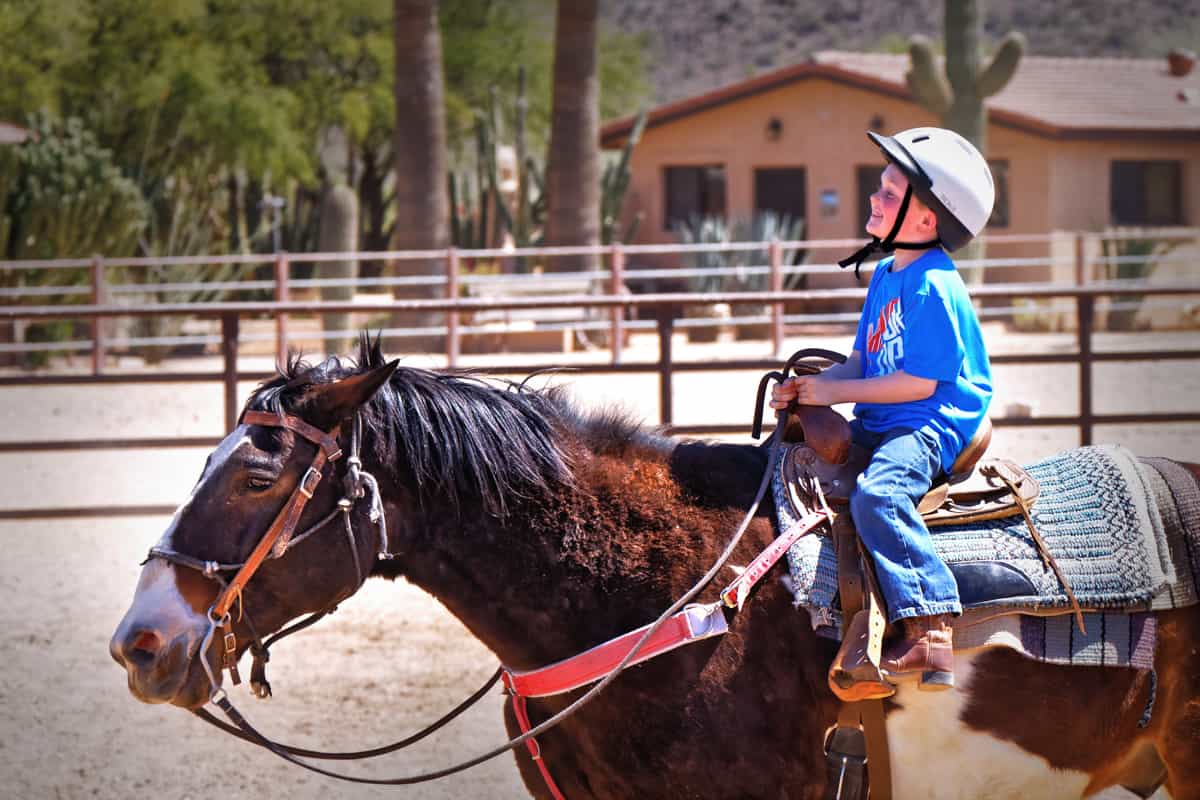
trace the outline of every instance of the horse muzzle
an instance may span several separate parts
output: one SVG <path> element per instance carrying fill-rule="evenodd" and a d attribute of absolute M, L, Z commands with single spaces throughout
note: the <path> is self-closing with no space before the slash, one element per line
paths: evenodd
<path fill-rule="evenodd" d="M 170 703 L 190 708 L 199 707 L 207 701 L 213 688 L 199 659 L 207 658 L 211 668 L 218 660 L 213 646 L 200 653 L 209 626 L 205 614 L 197 613 L 177 592 L 172 579 L 173 567 L 152 560 L 145 567 L 132 603 L 110 640 L 109 651 L 113 659 L 126 670 L 129 690 L 138 699 L 147 703 Z"/>
<path fill-rule="evenodd" d="M 168 641 L 159 632 L 143 627 L 126 629 L 124 625 L 113 635 L 109 649 L 114 660 L 126 670 L 129 690 L 136 698 L 147 703 L 175 702 L 181 694 L 194 694 L 182 692 L 190 671 L 192 644 L 185 635 Z"/>

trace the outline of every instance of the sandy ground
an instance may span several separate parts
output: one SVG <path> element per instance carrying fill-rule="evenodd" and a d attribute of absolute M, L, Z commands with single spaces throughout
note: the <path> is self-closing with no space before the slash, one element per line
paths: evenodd
<path fill-rule="evenodd" d="M 306 798 L 408 796 L 425 798 L 525 796 L 509 756 L 420 788 L 396 789 L 343 785 L 293 769 L 269 755 L 218 733 L 177 709 L 145 706 L 133 700 L 107 653 L 107 640 L 130 600 L 140 560 L 166 523 L 159 517 L 0 522 L 0 607 L 4 608 L 0 681 L 0 798 L 152 797 L 158 800 L 215 796 Z M 496 660 L 430 597 L 405 583 L 372 582 L 330 619 L 276 647 L 269 672 L 277 697 L 259 703 L 239 688 L 233 700 L 265 731 L 290 742 L 315 748 L 356 749 L 398 739 L 440 715 L 484 682 Z M 219 388 L 162 384 L 139 387 L 0 388 L 0 439 L 215 435 L 221 431 Z M 96 503 L 178 503 L 201 471 L 205 450 L 182 448 L 150 451 L 0 454 L 0 508 L 72 506 Z M 1163 410 L 1196 411 L 1200 404 L 1200 364 L 1171 363 L 1106 366 L 1097 370 L 1097 411 Z M 498 691 L 464 717 L 408 754 L 357 768 L 357 774 L 388 776 L 445 766 L 504 741 Z M 749 417 L 757 376 L 747 373 L 676 376 L 676 420 L 681 423 L 735 421 Z M 1077 403 L 1078 381 L 1071 368 L 998 368 L 996 412 L 1014 403 L 1027 403 L 1034 414 L 1070 413 Z M 653 376 L 565 376 L 583 405 L 620 402 L 642 418 L 657 419 L 657 384 Z M 1121 442 L 1141 453 L 1200 460 L 1200 426 L 1126 426 L 1098 431 L 1098 440 Z M 1077 444 L 1075 429 L 999 429 L 992 449 L 1026 462 Z M 989 331 L 993 353 L 1069 348 L 1069 337 L 1021 337 Z M 1112 337 L 1110 348 L 1192 347 L 1194 334 L 1156 334 L 1153 339 Z M 719 357 L 761 356 L 762 345 L 725 345 Z M 683 358 L 712 358 L 715 351 L 684 347 Z M 788 343 L 798 346 L 845 346 L 839 340 Z"/>

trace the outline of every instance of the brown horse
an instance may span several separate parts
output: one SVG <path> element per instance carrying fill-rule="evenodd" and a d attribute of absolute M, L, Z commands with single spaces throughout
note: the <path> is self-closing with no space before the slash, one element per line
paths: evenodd
<path fill-rule="evenodd" d="M 385 364 L 378 348 L 365 346 L 353 368 L 332 359 L 313 368 L 298 362 L 254 392 L 246 409 L 293 415 L 326 432 L 341 426 L 340 444 L 347 449 L 354 417 L 361 422 L 362 469 L 378 478 L 388 536 L 356 505 L 349 537 L 339 523 L 326 526 L 262 565 L 231 614 L 240 653 L 256 635 L 263 636 L 354 593 L 367 575 L 405 578 L 434 595 L 512 670 L 539 668 L 646 624 L 683 594 L 716 558 L 752 500 L 769 457 L 766 448 L 672 440 L 644 429 L 618 414 L 581 415 L 554 392 L 536 392 Z M 776 568 L 738 613 L 729 612 L 729 633 L 672 651 L 620 675 L 597 699 L 539 738 L 544 763 L 567 798 L 819 798 L 827 791 L 822 738 L 839 706 L 825 682 L 836 645 L 815 635 L 805 612 L 796 610 Z M 1200 796 L 1200 606 L 1158 613 L 1157 694 L 1149 726 L 1138 727 L 1153 690 L 1150 674 L 1125 668 L 1049 666 L 1004 649 L 960 657 L 958 690 L 935 694 L 904 687 L 886 706 L 896 797 L 1049 798 L 1086 796 L 1109 786 L 1153 787 L 1161 779 L 1176 800 Z M 197 484 L 163 535 L 159 548 L 217 564 L 207 574 L 167 558 L 148 558 L 130 608 L 111 640 L 111 654 L 127 671 L 130 691 L 140 700 L 197 708 L 210 698 L 209 670 L 220 680 L 220 639 L 204 640 L 223 564 L 244 562 L 300 481 L 318 448 L 292 430 L 242 422 L 213 452 Z M 330 463 L 296 529 L 303 530 L 332 512 L 350 464 Z M 769 509 L 762 509 L 735 553 L 733 562 L 745 564 L 774 538 Z M 535 762 L 522 747 L 515 759 L 531 795 L 550 797 Z M 528 702 L 534 724 L 567 706 L 582 690 Z M 505 707 L 508 731 L 520 732 L 510 707 Z"/>

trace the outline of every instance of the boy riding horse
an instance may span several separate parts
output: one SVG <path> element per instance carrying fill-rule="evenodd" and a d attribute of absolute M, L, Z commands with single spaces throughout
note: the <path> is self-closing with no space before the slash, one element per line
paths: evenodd
<path fill-rule="evenodd" d="M 873 557 L 877 578 L 891 622 L 900 624 L 904 635 L 884 652 L 881 669 L 891 681 L 917 676 L 920 689 L 943 690 L 954 686 L 951 618 L 962 613 L 956 580 L 937 554 L 916 506 L 935 479 L 949 469 L 984 420 L 992 393 L 990 368 L 978 320 L 963 282 L 948 254 L 969 242 L 987 223 L 994 201 L 993 180 L 986 161 L 975 147 L 953 131 L 929 127 L 909 129 L 890 137 L 867 133 L 888 159 L 877 190 L 870 198 L 871 215 L 865 226 L 873 241 L 841 263 L 857 267 L 874 251 L 896 254 L 879 260 L 870 282 L 850 358 L 816 375 L 796 376 L 774 387 L 771 407 L 784 410 L 791 403 L 822 406 L 854 401 L 853 440 L 873 453 L 850 499 L 851 514 L 862 541 Z M 831 689 L 844 701 L 889 697 L 895 689 L 885 681 L 830 681 Z"/>

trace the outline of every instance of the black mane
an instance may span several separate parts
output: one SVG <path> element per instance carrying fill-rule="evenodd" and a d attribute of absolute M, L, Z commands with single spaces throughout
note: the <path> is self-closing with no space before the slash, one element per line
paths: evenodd
<path fill-rule="evenodd" d="M 486 382 L 470 372 L 445 374 L 401 366 L 360 412 L 364 436 L 364 462 L 377 464 L 386 477 L 408 484 L 423 505 L 441 500 L 461 512 L 466 504 L 475 503 L 490 516 L 505 517 L 522 502 L 543 500 L 574 486 L 573 467 L 586 453 L 617 452 L 638 444 L 664 447 L 665 441 L 642 427 L 625 413 L 609 409 L 592 416 L 581 416 L 556 388 L 533 390 L 523 384 Z M 333 356 L 315 366 L 294 354 L 279 375 L 256 388 L 245 408 L 305 416 L 307 389 L 384 366 L 386 361 L 377 342 L 363 336 L 357 360 L 348 363 Z"/>

